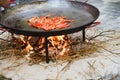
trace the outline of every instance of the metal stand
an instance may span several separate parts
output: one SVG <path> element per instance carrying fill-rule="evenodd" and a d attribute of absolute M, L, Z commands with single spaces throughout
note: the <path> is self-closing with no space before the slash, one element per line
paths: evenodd
<path fill-rule="evenodd" d="M 85 28 L 82 29 L 83 39 L 84 43 L 85 42 L 85 38 L 86 40 L 85 35 Z"/>
<path fill-rule="evenodd" d="M 49 37 L 45 37 L 45 45 L 46 57 L 46 63 L 49 63 L 49 57 L 48 46 L 48 42 L 47 38 Z"/>
<path fill-rule="evenodd" d="M 46 63 L 49 63 L 49 58 L 48 45 L 48 38 L 47 40 L 48 36 L 46 36 L 45 39 L 45 45 L 46 57 Z M 83 28 L 82 31 L 83 36 L 83 40 L 84 42 L 86 38 L 85 37 L 85 28 Z"/>

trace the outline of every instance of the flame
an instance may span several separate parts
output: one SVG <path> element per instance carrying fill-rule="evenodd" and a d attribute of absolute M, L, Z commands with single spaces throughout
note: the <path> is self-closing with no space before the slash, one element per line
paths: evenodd
<path fill-rule="evenodd" d="M 14 37 L 16 44 L 17 47 L 20 47 L 20 45 L 23 46 L 22 49 L 24 46 L 24 54 L 30 54 L 30 51 L 32 51 L 40 53 L 40 54 L 45 56 L 46 55 L 45 52 L 45 38 L 43 37 L 39 37 L 25 36 L 21 35 L 18 37 L 19 36 L 15 37 L 14 35 Z M 52 36 L 47 38 L 48 40 L 48 50 L 50 55 L 54 55 L 52 54 L 63 56 L 61 55 L 67 54 L 70 50 L 70 44 L 71 42 L 67 35 L 62 35 L 60 36 Z M 23 44 L 20 44 L 21 43 Z"/>
<path fill-rule="evenodd" d="M 60 51 L 59 55 L 63 55 L 67 52 L 69 52 L 69 47 L 70 49 L 69 44 L 70 46 L 70 41 L 67 36 L 63 35 L 61 36 L 57 36 L 49 37 L 48 40 L 52 43 L 52 47 L 53 46 L 59 50 L 61 50 L 61 53 Z"/>
<path fill-rule="evenodd" d="M 25 49 L 26 54 L 27 53 L 31 50 L 33 50 L 33 47 L 31 46 L 29 40 L 33 37 L 29 36 L 27 39 L 26 43 L 27 45 Z M 21 39 L 25 42 L 23 39 L 24 37 Z"/>

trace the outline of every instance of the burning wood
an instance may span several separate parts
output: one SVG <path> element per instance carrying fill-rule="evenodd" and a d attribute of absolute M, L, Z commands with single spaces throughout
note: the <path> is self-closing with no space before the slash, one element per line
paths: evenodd
<path fill-rule="evenodd" d="M 62 51 L 58 54 L 60 55 L 63 55 L 68 52 L 70 51 L 70 39 L 68 39 L 68 36 L 64 35 L 60 36 L 56 36 L 50 37 L 48 39 L 51 43 L 52 46 L 58 50 Z"/>
<path fill-rule="evenodd" d="M 25 36 L 21 35 L 18 37 L 17 37 L 13 35 L 14 40 L 16 45 L 16 47 L 21 48 L 25 49 L 24 50 L 24 54 L 29 54 L 31 50 L 32 51 L 36 53 L 39 53 L 44 56 L 46 55 L 45 52 L 45 38 L 43 37 L 39 37 Z M 60 36 L 54 36 L 48 37 L 48 50 L 50 55 L 62 55 L 67 54 L 70 50 L 70 44 L 71 42 L 67 35 L 62 35 Z"/>

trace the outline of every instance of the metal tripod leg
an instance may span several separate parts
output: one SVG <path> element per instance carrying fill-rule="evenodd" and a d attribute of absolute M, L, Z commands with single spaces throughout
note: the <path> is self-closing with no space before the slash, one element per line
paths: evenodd
<path fill-rule="evenodd" d="M 46 57 L 46 63 L 49 63 L 49 57 L 48 46 L 48 42 L 47 38 L 49 37 L 45 37 L 45 45 Z"/>
<path fill-rule="evenodd" d="M 83 40 L 84 42 L 86 38 L 85 37 L 85 28 L 83 28 L 82 31 L 83 36 Z"/>

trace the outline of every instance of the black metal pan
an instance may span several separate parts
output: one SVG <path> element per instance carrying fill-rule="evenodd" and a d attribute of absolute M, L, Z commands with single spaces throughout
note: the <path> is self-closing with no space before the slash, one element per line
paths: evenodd
<path fill-rule="evenodd" d="M 67 34 L 75 32 L 82 30 L 86 26 L 90 25 L 98 18 L 99 14 L 99 10 L 95 7 L 89 4 L 81 2 L 73 1 L 68 1 L 69 5 L 67 4 L 54 5 L 51 4 L 46 1 L 38 1 L 36 2 L 27 3 L 23 4 L 20 4 L 9 9 L 2 15 L 0 20 L 0 24 L 2 27 L 3 28 L 8 30 L 13 33 L 31 36 L 51 36 L 58 35 Z M 71 25 L 71 26 L 66 28 L 60 29 L 55 29 L 50 31 L 46 31 L 42 29 L 37 29 L 28 25 L 27 20 L 33 17 L 34 16 L 45 16 L 49 14 L 51 14 L 53 16 L 67 16 L 67 19 L 74 20 Z"/>

